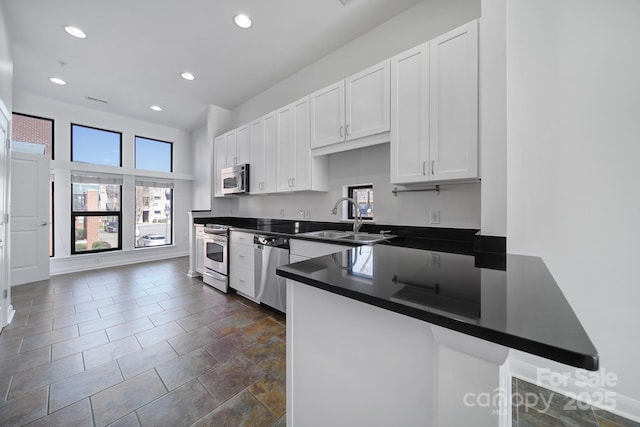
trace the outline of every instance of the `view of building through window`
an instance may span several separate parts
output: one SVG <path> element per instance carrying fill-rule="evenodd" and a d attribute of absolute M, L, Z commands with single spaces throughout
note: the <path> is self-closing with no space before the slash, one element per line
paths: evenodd
<path fill-rule="evenodd" d="M 80 253 L 119 249 L 121 245 L 120 220 L 121 185 L 110 183 L 86 183 L 91 178 L 77 175 L 73 175 L 72 180 L 85 182 L 72 182 L 72 221 L 74 232 L 74 244 L 72 248 L 72 253 Z"/>
<path fill-rule="evenodd" d="M 54 125 L 54 121 L 50 119 L 16 113 L 12 114 L 11 132 L 12 150 L 17 151 L 41 154 L 53 157 Z"/>
<path fill-rule="evenodd" d="M 172 214 L 173 186 L 171 182 L 151 182 L 136 180 L 136 247 L 159 246 L 172 244 Z"/>
<path fill-rule="evenodd" d="M 373 186 L 371 185 L 364 185 L 360 186 L 349 187 L 348 195 L 355 200 L 358 205 L 362 219 L 367 219 L 372 220 L 373 218 L 374 209 Z M 348 219 L 354 219 L 356 213 L 355 208 L 352 207 L 349 211 Z"/>

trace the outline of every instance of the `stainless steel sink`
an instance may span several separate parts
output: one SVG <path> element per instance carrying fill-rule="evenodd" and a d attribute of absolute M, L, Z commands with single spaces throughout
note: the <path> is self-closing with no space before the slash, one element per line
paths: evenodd
<path fill-rule="evenodd" d="M 331 230 L 323 230 L 319 231 L 300 233 L 301 236 L 312 237 L 320 239 L 329 240 L 349 242 L 368 244 L 373 244 L 390 239 L 397 236 L 386 234 L 354 233 L 345 231 Z"/>

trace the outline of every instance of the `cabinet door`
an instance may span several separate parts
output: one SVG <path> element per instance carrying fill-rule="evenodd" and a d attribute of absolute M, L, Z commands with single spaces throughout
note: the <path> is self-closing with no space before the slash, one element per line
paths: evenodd
<path fill-rule="evenodd" d="M 214 195 L 217 197 L 223 197 L 222 191 L 221 171 L 226 165 L 226 138 L 224 134 L 214 139 L 214 165 L 215 163 L 214 172 Z"/>
<path fill-rule="evenodd" d="M 324 88 L 310 96 L 311 124 L 311 148 L 316 148 L 344 141 L 345 137 L 345 109 L 344 80 Z"/>
<path fill-rule="evenodd" d="M 236 134 L 237 132 L 236 145 L 236 155 L 235 164 L 246 164 L 251 163 L 251 140 L 250 142 L 251 137 L 250 126 L 245 124 L 244 126 L 238 128 Z"/>
<path fill-rule="evenodd" d="M 280 109 L 276 113 L 277 139 L 277 180 L 276 184 L 278 192 L 287 191 L 292 191 L 291 185 L 293 173 L 295 169 L 295 153 L 293 124 L 294 122 L 293 103 Z"/>
<path fill-rule="evenodd" d="M 388 59 L 376 65 L 368 68 L 346 79 L 346 139 L 351 140 L 387 131 L 390 129 L 390 63 Z"/>
<path fill-rule="evenodd" d="M 429 162 L 429 43 L 425 43 L 393 57 L 391 61 L 391 112 L 390 175 L 391 183 L 401 184 L 428 181 L 427 166 Z"/>
<path fill-rule="evenodd" d="M 469 178 L 477 177 L 478 171 L 478 32 L 477 21 L 473 21 L 431 41 L 430 64 L 430 133 L 430 172 L 432 180 Z"/>
<path fill-rule="evenodd" d="M 311 189 L 311 162 L 310 139 L 310 124 L 309 96 L 301 99 L 293 104 L 294 112 L 294 150 L 295 154 L 294 161 L 295 173 L 293 176 L 293 186 L 295 191 Z"/>
<path fill-rule="evenodd" d="M 225 134 L 226 154 L 225 166 L 232 166 L 236 164 L 237 160 L 237 133 L 235 129 Z"/>
<path fill-rule="evenodd" d="M 263 117 L 264 127 L 264 175 L 262 189 L 262 193 L 271 193 L 276 191 L 277 150 L 276 145 L 276 117 L 275 113 L 270 113 Z"/>
<path fill-rule="evenodd" d="M 251 143 L 252 161 L 250 167 L 250 190 L 251 194 L 258 194 L 263 192 L 263 186 L 265 179 L 265 142 L 264 121 L 262 118 L 251 123 L 250 128 L 250 137 Z"/>

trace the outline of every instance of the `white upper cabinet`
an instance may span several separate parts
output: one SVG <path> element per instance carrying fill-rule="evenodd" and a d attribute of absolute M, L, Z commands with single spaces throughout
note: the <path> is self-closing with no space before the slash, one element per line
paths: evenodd
<path fill-rule="evenodd" d="M 431 41 L 430 56 L 430 106 L 430 162 L 431 178 L 437 180 L 459 179 L 478 176 L 478 28 L 476 20 Z"/>
<path fill-rule="evenodd" d="M 221 135 L 214 139 L 214 193 L 215 197 L 223 197 L 222 191 L 221 171 L 226 165 L 226 135 Z"/>
<path fill-rule="evenodd" d="M 391 59 L 391 129 L 390 174 L 392 183 L 405 183 L 422 182 L 429 179 L 427 172 L 427 164 L 429 164 L 429 43 L 425 43 L 396 56 Z"/>
<path fill-rule="evenodd" d="M 250 190 L 251 194 L 261 194 L 272 193 L 276 191 L 276 113 L 272 112 L 251 123 L 250 127 L 251 133 L 251 142 L 252 162 L 250 168 Z"/>
<path fill-rule="evenodd" d="M 328 191 L 328 157 L 311 158 L 309 124 L 310 120 L 309 105 L 309 95 L 276 111 L 277 159 L 277 192 L 313 190 L 322 191 Z"/>
<path fill-rule="evenodd" d="M 250 163 L 251 159 L 250 150 L 250 129 L 249 125 L 244 125 L 225 134 L 226 144 L 226 167 L 242 164 Z"/>
<path fill-rule="evenodd" d="M 346 79 L 326 87 L 311 95 L 311 149 L 318 149 L 336 144 L 340 145 L 321 150 L 322 154 L 341 151 L 345 149 L 357 148 L 375 143 L 383 142 L 380 138 L 362 142 L 363 144 L 355 146 L 339 144 L 348 141 L 352 141 L 389 131 L 390 123 L 390 64 L 388 59 Z"/>
<path fill-rule="evenodd" d="M 478 38 L 477 21 L 473 21 L 431 41 L 393 57 L 391 63 L 391 161 L 390 170 L 391 182 L 398 184 L 477 178 L 478 174 Z"/>
<path fill-rule="evenodd" d="M 390 61 L 386 60 L 354 75 L 345 80 L 346 112 L 346 121 L 345 134 L 347 140 L 352 140 L 383 132 L 389 131 L 390 127 Z"/>

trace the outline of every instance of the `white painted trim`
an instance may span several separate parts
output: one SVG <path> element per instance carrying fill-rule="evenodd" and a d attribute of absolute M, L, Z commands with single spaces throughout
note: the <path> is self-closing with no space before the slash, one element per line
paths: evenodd
<path fill-rule="evenodd" d="M 564 365 L 554 363 L 552 370 L 547 362 L 544 367 L 532 364 L 520 359 L 512 353 L 509 361 L 511 375 L 515 377 L 529 382 L 563 395 L 571 397 L 576 396 L 578 401 L 583 402 L 636 422 L 640 422 L 640 401 L 631 398 L 620 394 L 611 389 L 585 384 L 575 377 L 574 373 L 580 369 Z M 538 375 L 539 369 L 549 369 L 553 372 L 560 374 L 564 374 L 571 373 L 567 377 L 566 386 L 559 387 L 551 384 L 549 381 L 539 380 Z M 590 398 L 595 396 L 598 400 L 601 396 L 606 396 L 605 393 L 614 393 L 615 408 L 612 408 Z"/>
<path fill-rule="evenodd" d="M 189 255 L 188 251 L 182 251 L 178 252 L 162 250 L 168 248 L 147 248 L 128 251 L 118 251 L 89 254 L 76 255 L 62 258 L 54 258 L 50 260 L 50 273 L 52 276 L 57 275 L 83 271 L 128 265 L 133 264 L 181 257 Z"/>

